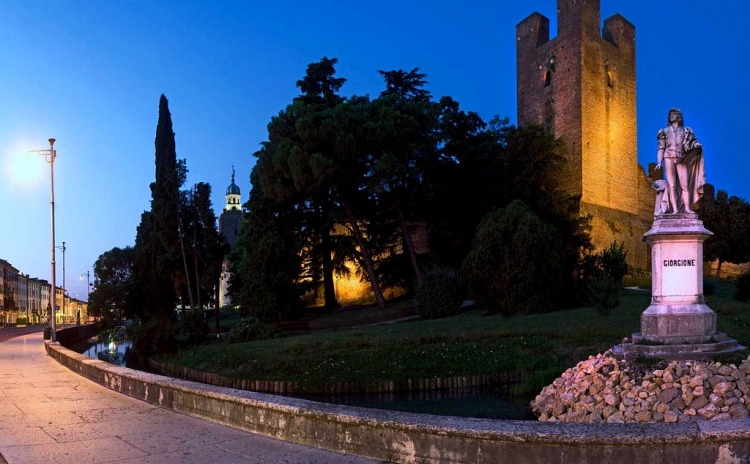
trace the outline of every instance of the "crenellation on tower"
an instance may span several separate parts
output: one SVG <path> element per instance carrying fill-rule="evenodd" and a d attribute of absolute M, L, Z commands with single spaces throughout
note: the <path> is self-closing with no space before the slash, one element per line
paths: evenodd
<path fill-rule="evenodd" d="M 548 19 L 536 12 L 517 25 L 517 89 L 519 125 L 530 123 L 544 123 L 567 143 L 567 165 L 561 179 L 561 186 L 571 195 L 580 196 L 580 214 L 592 216 L 592 241 L 597 249 L 606 248 L 612 241 L 625 242 L 632 265 L 645 268 L 648 264 L 648 252 L 640 237 L 648 228 L 652 214 L 643 217 L 646 202 L 653 209 L 653 196 L 650 185 L 637 161 L 637 135 L 635 57 L 635 27 L 619 14 L 607 18 L 600 30 L 600 0 L 558 0 L 558 35 L 549 40 Z M 544 40 L 540 40 L 539 32 L 546 27 Z"/>
<path fill-rule="evenodd" d="M 523 42 L 529 46 L 538 47 L 549 41 L 549 19 L 538 13 L 536 11 L 520 23 L 517 27 L 517 38 L 518 42 Z"/>
<path fill-rule="evenodd" d="M 635 26 L 619 14 L 615 14 L 603 22 L 605 23 L 602 32 L 602 38 L 614 46 L 623 51 L 630 50 L 634 59 L 635 53 Z"/>

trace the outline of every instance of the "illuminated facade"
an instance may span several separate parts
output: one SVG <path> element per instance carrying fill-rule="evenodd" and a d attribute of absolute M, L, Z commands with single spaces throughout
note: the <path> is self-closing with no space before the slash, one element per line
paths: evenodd
<path fill-rule="evenodd" d="M 34 324 L 47 323 L 51 286 L 46 280 L 31 277 L 25 275 L 5 260 L 0 259 L 0 324 L 21 324 L 25 323 Z M 57 322 L 63 324 L 69 324 L 78 323 L 78 314 L 82 323 L 88 321 L 88 303 L 84 302 L 63 294 L 63 289 L 57 288 L 56 294 L 57 300 Z"/>
<path fill-rule="evenodd" d="M 650 187 L 651 181 L 637 162 L 637 138 L 635 52 L 635 27 L 618 13 L 607 19 L 600 34 L 600 0 L 558 0 L 558 36 L 549 39 L 549 19 L 536 12 L 517 25 L 517 92 L 519 124 L 532 123 L 545 124 L 567 144 L 567 166 L 562 181 L 564 189 L 571 194 L 580 196 L 580 214 L 592 216 L 592 242 L 598 251 L 614 241 L 625 243 L 631 266 L 648 268 L 649 254 L 642 237 L 652 224 L 654 196 Z"/>

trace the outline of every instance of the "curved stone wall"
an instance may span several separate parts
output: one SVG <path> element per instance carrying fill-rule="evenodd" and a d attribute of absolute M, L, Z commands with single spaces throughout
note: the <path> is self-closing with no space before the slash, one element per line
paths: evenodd
<path fill-rule="evenodd" d="M 505 421 L 436 416 L 343 406 L 206 385 L 132 370 L 89 358 L 54 343 L 46 342 L 47 353 L 63 365 L 83 376 L 110 389 L 156 405 L 274 438 L 341 452 L 401 463 L 589 463 L 628 464 L 643 462 L 671 464 L 677 462 L 704 463 L 747 463 L 750 456 L 750 421 L 736 420 L 675 424 L 612 424 L 600 425 L 545 423 L 530 421 Z"/>

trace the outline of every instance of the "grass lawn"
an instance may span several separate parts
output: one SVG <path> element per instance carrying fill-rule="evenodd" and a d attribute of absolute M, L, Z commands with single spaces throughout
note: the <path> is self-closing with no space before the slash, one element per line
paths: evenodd
<path fill-rule="evenodd" d="M 650 291 L 623 290 L 621 304 L 608 316 L 601 316 L 591 308 L 580 308 L 562 311 L 505 318 L 475 310 L 450 318 L 427 321 L 410 321 L 377 326 L 341 329 L 231 345 L 219 343 L 195 347 L 159 360 L 229 377 L 262 380 L 290 380 L 316 386 L 344 382 L 367 384 L 382 380 L 413 379 L 499 373 L 519 373 L 524 380 L 513 392 L 520 397 L 531 397 L 565 370 L 588 356 L 603 352 L 639 329 L 641 312 L 649 305 Z M 747 346 L 750 342 L 750 305 L 731 300 L 733 283 L 718 282 L 714 294 L 708 297 L 708 305 L 718 313 L 720 329 Z M 340 314 L 325 317 L 346 318 Z"/>

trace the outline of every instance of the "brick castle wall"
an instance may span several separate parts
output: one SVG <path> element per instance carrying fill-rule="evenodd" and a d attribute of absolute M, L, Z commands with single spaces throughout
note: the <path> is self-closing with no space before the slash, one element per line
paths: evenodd
<path fill-rule="evenodd" d="M 565 141 L 568 149 L 566 171 L 563 175 L 562 186 L 569 193 L 581 197 L 581 214 L 592 214 L 592 240 L 596 249 L 602 249 L 614 241 L 626 243 L 631 265 L 647 269 L 650 258 L 642 236 L 652 224 L 654 198 L 647 176 L 637 162 L 637 135 L 635 57 L 635 27 L 621 16 L 615 15 L 607 19 L 600 35 L 600 0 L 558 0 L 558 36 L 549 39 L 549 19 L 535 12 L 517 25 L 517 91 L 519 124 L 532 123 L 546 124 Z"/>

